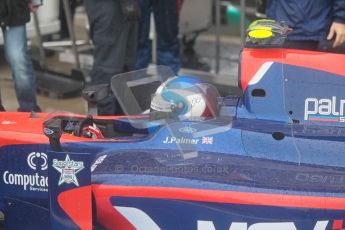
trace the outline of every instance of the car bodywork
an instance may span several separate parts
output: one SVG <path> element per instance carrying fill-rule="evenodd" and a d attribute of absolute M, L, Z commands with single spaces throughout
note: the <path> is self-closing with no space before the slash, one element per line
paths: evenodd
<path fill-rule="evenodd" d="M 108 134 L 104 139 L 95 139 L 76 136 L 73 131 L 88 117 L 71 114 L 40 114 L 36 117 L 26 113 L 0 113 L 0 208 L 5 214 L 5 229 L 91 229 L 96 226 L 107 229 L 232 229 L 244 230 L 271 229 L 344 229 L 345 201 L 345 122 L 345 100 L 343 92 L 345 88 L 345 55 L 277 48 L 243 48 L 241 55 L 239 82 L 243 92 L 243 97 L 230 96 L 220 99 L 219 117 L 211 119 L 196 119 L 168 121 L 163 123 L 152 121 L 146 116 L 94 117 L 92 121 Z M 63 134 L 57 138 L 61 148 L 58 152 L 46 135 L 54 134 L 54 126 Z"/>

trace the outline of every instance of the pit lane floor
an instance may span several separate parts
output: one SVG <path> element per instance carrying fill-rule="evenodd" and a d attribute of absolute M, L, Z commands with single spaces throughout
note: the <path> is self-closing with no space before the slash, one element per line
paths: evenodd
<path fill-rule="evenodd" d="M 69 111 L 69 112 L 85 114 L 86 112 L 86 104 L 81 97 L 78 97 L 66 99 L 55 99 L 40 95 L 37 95 L 38 104 L 44 112 L 65 111 Z M 3 61 L 0 65 L 0 87 L 1 93 L 2 103 L 6 110 L 7 111 L 16 111 L 18 107 L 18 103 L 15 94 L 14 86 L 12 80 L 10 71 L 6 64 Z"/>

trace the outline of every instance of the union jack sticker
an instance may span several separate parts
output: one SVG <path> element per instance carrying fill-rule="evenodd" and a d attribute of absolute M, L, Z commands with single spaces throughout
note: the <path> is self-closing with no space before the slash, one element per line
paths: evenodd
<path fill-rule="evenodd" d="M 202 144 L 213 144 L 214 139 L 212 138 L 214 137 L 202 137 Z"/>

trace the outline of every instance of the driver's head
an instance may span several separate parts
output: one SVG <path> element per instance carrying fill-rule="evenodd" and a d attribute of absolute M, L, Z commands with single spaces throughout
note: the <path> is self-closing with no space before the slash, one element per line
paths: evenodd
<path fill-rule="evenodd" d="M 172 118 L 178 119 L 201 118 L 210 118 L 215 117 L 218 113 L 218 100 L 219 94 L 217 89 L 213 85 L 194 77 L 181 76 L 170 78 L 159 86 L 152 98 L 150 109 L 151 109 L 151 119 Z"/>

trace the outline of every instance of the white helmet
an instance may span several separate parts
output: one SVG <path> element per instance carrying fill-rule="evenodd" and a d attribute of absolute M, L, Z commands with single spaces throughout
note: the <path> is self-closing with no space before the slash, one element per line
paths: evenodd
<path fill-rule="evenodd" d="M 151 101 L 151 119 L 164 118 L 174 118 L 185 119 L 195 117 L 199 117 L 210 118 L 215 117 L 218 113 L 218 103 L 219 91 L 212 85 L 195 77 L 183 76 L 175 77 L 169 79 L 160 85 L 153 97 Z"/>

